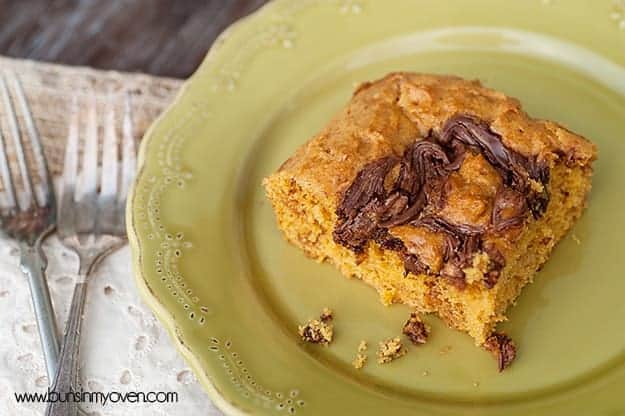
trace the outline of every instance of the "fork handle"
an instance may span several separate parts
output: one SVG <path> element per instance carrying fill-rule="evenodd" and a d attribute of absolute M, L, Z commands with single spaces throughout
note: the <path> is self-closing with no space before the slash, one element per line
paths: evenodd
<path fill-rule="evenodd" d="M 32 301 L 43 351 L 43 354 L 49 381 L 54 378 L 56 371 L 59 353 L 59 340 L 57 326 L 50 296 L 49 289 L 44 274 L 47 263 L 44 255 L 41 250 L 39 245 L 31 246 L 24 244 L 21 249 L 21 267 L 23 272 L 27 277 L 29 283 Z"/>
<path fill-rule="evenodd" d="M 77 388 L 78 384 L 78 367 L 79 349 L 82 318 L 84 309 L 87 285 L 84 275 L 79 277 L 79 281 L 75 284 L 70 310 L 60 354 L 57 372 L 51 390 L 58 393 L 62 398 L 69 392 L 78 392 Z M 70 396 L 70 400 L 53 402 L 49 403 L 45 412 L 45 416 L 77 416 L 79 408 L 77 401 L 71 400 Z"/>

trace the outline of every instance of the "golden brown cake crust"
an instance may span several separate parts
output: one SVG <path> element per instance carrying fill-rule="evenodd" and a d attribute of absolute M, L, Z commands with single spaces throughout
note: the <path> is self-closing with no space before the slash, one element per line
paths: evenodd
<path fill-rule="evenodd" d="M 329 198 L 336 206 L 342 193 L 351 183 L 357 173 L 370 161 L 392 154 L 401 155 L 406 146 L 419 137 L 426 137 L 430 131 L 438 132 L 447 120 L 457 114 L 471 114 L 489 123 L 492 130 L 501 136 L 506 146 L 526 156 L 535 156 L 539 160 L 551 161 L 563 157 L 569 158 L 571 163 L 584 165 L 594 160 L 596 153 L 595 145 L 554 122 L 532 119 L 523 111 L 518 100 L 506 96 L 502 93 L 482 86 L 479 81 L 469 81 L 458 77 L 405 73 L 393 73 L 377 81 L 363 84 L 357 88 L 349 105 L 332 120 L 323 131 L 298 150 L 295 154 L 281 166 L 280 171 L 294 177 L 318 198 Z"/>

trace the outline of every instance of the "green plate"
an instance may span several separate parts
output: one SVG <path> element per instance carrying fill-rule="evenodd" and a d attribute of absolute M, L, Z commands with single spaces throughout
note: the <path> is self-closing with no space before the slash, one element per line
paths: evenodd
<path fill-rule="evenodd" d="M 168 330 L 215 403 L 228 414 L 392 415 L 624 415 L 625 409 L 625 245 L 623 238 L 625 215 L 625 3 L 608 1 L 398 0 L 276 0 L 231 28 L 217 41 L 202 66 L 188 82 L 175 103 L 150 130 L 142 144 L 140 172 L 128 212 L 137 281 L 144 296 Z M 512 367 L 500 375 L 491 356 L 475 347 L 468 336 L 446 328 L 434 317 L 428 319 L 434 328 L 430 343 L 385 366 L 374 363 L 377 341 L 398 334 L 409 310 L 404 306 L 382 307 L 374 291 L 358 281 L 343 278 L 331 266 L 314 263 L 282 239 L 260 183 L 349 100 L 354 84 L 400 70 L 454 74 L 482 80 L 485 84 L 521 99 L 530 115 L 555 120 L 594 140 L 601 149 L 589 209 L 509 313 L 510 321 L 502 326 L 519 344 L 519 357 Z M 298 323 L 318 314 L 325 305 L 335 310 L 335 342 L 328 348 L 301 344 L 296 333 Z M 360 339 L 370 341 L 369 363 L 359 372 L 350 365 Z"/>

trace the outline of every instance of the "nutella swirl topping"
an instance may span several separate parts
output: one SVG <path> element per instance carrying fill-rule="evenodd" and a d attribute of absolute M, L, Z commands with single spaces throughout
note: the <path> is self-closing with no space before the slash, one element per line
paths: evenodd
<path fill-rule="evenodd" d="M 528 158 L 504 146 L 500 136 L 493 132 L 485 122 L 474 117 L 465 115 L 460 115 L 451 118 L 443 127 L 440 138 L 441 144 L 453 146 L 454 142 L 459 143 L 478 149 L 488 162 L 500 172 L 506 185 L 516 191 L 527 196 L 527 203 L 535 219 L 540 218 L 545 211 L 549 198 L 544 185 L 549 182 L 549 170 L 547 166 L 533 158 Z M 531 189 L 530 180 L 543 184 L 543 192 L 537 193 Z"/>
<path fill-rule="evenodd" d="M 432 134 L 407 148 L 402 157 L 394 156 L 384 157 L 365 165 L 345 192 L 336 212 L 338 219 L 333 235 L 335 241 L 357 253 L 363 253 L 369 241 L 373 240 L 386 249 L 397 251 L 403 259 L 406 272 L 432 274 L 432 270 L 416 255 L 408 251 L 403 241 L 389 233 L 390 228 L 406 225 L 421 227 L 444 236 L 443 260 L 446 266 L 438 273 L 460 287 L 466 286 L 464 269 L 471 266 L 474 254 L 481 251 L 488 254 L 490 261 L 483 282 L 486 287 L 494 287 L 505 262 L 502 255 L 485 239 L 486 235 L 500 233 L 523 224 L 530 213 L 537 220 L 546 210 L 549 200 L 547 189 L 549 170 L 545 164 L 533 158 L 524 156 L 505 146 L 500 136 L 491 130 L 488 124 L 472 115 L 457 115 L 446 121 L 439 135 Z M 481 155 L 500 175 L 502 184 L 495 193 L 489 225 L 482 225 L 453 223 L 439 215 L 446 202 L 446 186 L 450 175 L 460 169 L 468 153 Z"/>

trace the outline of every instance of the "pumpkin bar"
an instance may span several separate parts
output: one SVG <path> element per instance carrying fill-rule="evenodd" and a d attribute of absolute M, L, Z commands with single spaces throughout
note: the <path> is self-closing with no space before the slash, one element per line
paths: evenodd
<path fill-rule="evenodd" d="M 597 153 L 593 143 L 553 122 L 531 118 L 522 109 L 518 100 L 459 77 L 395 72 L 379 80 L 359 85 L 347 106 L 335 116 L 321 132 L 303 145 L 275 172 L 262 182 L 284 236 L 314 259 L 333 263 L 347 277 L 360 279 L 375 288 L 384 304 L 405 303 L 421 313 L 435 313 L 451 326 L 472 335 L 476 344 L 486 347 L 497 323 L 505 320 L 505 312 L 582 213 L 591 187 L 592 165 Z"/>

